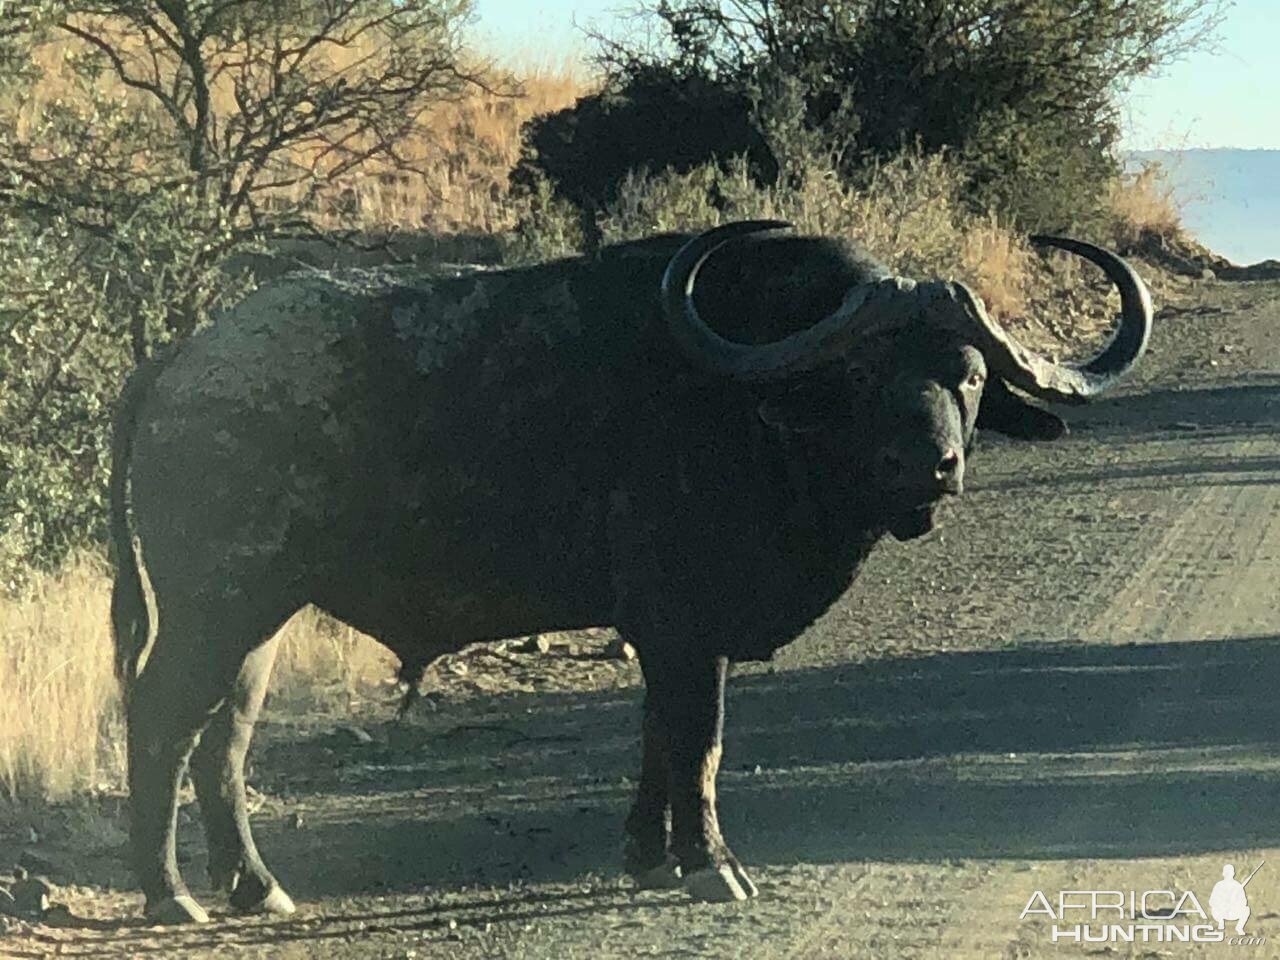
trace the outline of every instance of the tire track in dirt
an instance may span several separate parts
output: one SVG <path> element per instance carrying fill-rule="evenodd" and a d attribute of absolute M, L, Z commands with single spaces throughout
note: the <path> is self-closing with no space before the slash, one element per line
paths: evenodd
<path fill-rule="evenodd" d="M 1099 614 L 1082 616 L 1078 636 L 1088 643 L 1105 644 L 1190 642 L 1280 636 L 1280 470 L 1253 472 L 1246 481 L 1228 472 L 1188 496 L 1185 490 L 1168 490 L 1165 495 L 1184 501 L 1131 575 L 1122 582 Z M 947 928 L 936 956 L 960 958 L 1017 958 L 1080 953 L 1084 948 L 1073 942 L 1050 943 L 1044 917 L 1017 920 L 1033 891 L 1042 889 L 1052 899 L 1061 889 L 1156 889 L 1174 886 L 1173 875 L 1187 889 L 1198 890 L 1207 910 L 1208 892 L 1225 859 L 1238 863 L 1280 862 L 1280 849 L 1251 849 L 1168 859 L 1007 861 L 992 864 L 979 888 L 957 894 L 956 925 Z M 1271 904 L 1271 912 L 1256 909 L 1249 933 L 1280 943 L 1279 882 L 1259 875 L 1250 892 L 1257 902 Z M 1280 454 L 1280 435 L 1237 442 L 1215 452 L 1226 462 L 1270 461 Z M 1222 945 L 1179 946 L 1179 956 L 1211 955 Z M 1239 758 L 1239 773 L 1248 775 L 1252 758 Z M 1276 945 L 1271 945 L 1254 955 L 1276 956 Z M 1247 672 L 1248 663 L 1235 663 L 1232 668 Z M 1188 798 L 1188 802 L 1213 802 L 1211 798 Z M 1101 945 L 1088 952 L 1116 950 Z"/>
<path fill-rule="evenodd" d="M 1280 603 L 1276 588 L 1280 577 L 1280 473 L 1267 473 L 1244 482 L 1216 484 L 1197 493 L 1171 525 L 1144 562 L 1104 612 L 1083 630 L 1083 639 L 1107 642 L 1190 639 L 1259 635 L 1278 626 L 1275 610 Z M 1255 440 L 1237 444 L 1233 454 L 1242 462 L 1278 453 L 1275 440 Z"/>

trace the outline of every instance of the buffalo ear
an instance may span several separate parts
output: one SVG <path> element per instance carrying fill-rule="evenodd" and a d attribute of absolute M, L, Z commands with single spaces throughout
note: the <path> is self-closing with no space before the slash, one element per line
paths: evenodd
<path fill-rule="evenodd" d="M 777 430 L 801 434 L 821 431 L 848 415 L 836 392 L 822 384 L 800 384 L 789 387 L 784 393 L 764 398 L 757 408 L 758 417 L 766 425 Z"/>
<path fill-rule="evenodd" d="M 1013 438 L 1031 440 L 1055 440 L 1069 432 L 1066 423 L 1058 416 L 1034 405 L 1013 392 L 1003 379 L 994 376 L 987 382 L 979 408 L 977 423 L 978 428 L 991 430 Z"/>

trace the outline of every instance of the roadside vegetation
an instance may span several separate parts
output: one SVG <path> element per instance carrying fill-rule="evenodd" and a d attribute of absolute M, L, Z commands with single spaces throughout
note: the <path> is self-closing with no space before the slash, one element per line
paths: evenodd
<path fill-rule="evenodd" d="M 1033 230 L 1070 231 L 1127 251 L 1143 252 L 1154 238 L 1182 238 L 1177 210 L 1156 169 L 1125 173 L 1116 153 L 1115 95 L 1124 83 L 1202 41 L 1214 25 L 1218 5 L 1208 0 L 1138 0 L 1134 4 L 927 0 L 837 4 L 743 0 L 734 19 L 706 0 L 673 0 L 649 12 L 653 42 L 642 47 L 600 37 L 598 64 L 491 62 L 465 46 L 466 0 L 122 3 L 44 0 L 0 5 L 0 428 L 0 808 L 119 788 L 123 771 L 118 697 L 111 671 L 104 499 L 111 409 L 132 365 L 197 329 L 256 280 L 234 264 L 302 238 L 367 251 L 393 236 L 482 237 L 512 263 L 576 254 L 592 245 L 752 216 L 782 217 L 807 230 L 853 237 L 902 273 L 955 276 L 973 284 L 996 314 L 1042 347 L 1061 354 L 1105 333 L 1112 307 L 1072 262 L 1033 254 L 1024 237 Z M 274 678 L 278 699 L 336 711 L 379 691 L 393 672 L 389 656 L 369 640 L 308 610 L 294 619 Z"/>

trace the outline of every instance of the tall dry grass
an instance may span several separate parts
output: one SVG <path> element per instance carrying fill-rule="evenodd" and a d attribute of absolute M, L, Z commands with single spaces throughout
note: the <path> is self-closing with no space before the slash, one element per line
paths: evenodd
<path fill-rule="evenodd" d="M 496 234 L 513 228 L 518 211 L 507 198 L 507 176 L 520 154 L 522 125 L 533 116 L 561 109 L 587 93 L 594 84 L 586 70 L 570 60 L 504 67 L 501 71 L 517 78 L 518 96 L 502 96 L 476 91 L 456 102 L 439 104 L 427 117 L 432 140 L 416 147 L 420 154 L 438 159 L 425 165 L 422 173 L 390 177 L 362 177 L 350 186 L 356 206 L 354 227 L 425 229 L 440 232 L 472 231 Z M 347 215 L 347 210 L 330 206 L 326 216 L 334 227 Z"/>
<path fill-rule="evenodd" d="M 281 644 L 272 677 L 271 697 L 289 704 L 324 710 L 344 710 L 350 708 L 354 701 L 383 691 L 393 680 L 398 661 L 388 649 L 366 635 L 329 617 L 315 608 L 308 607 L 298 612 L 282 629 Z"/>
<path fill-rule="evenodd" d="M 411 169 L 392 169 L 375 161 L 324 186 L 314 211 L 319 226 L 331 229 L 379 230 L 389 228 L 411 230 L 500 232 L 514 225 L 515 210 L 507 200 L 507 174 L 520 153 L 520 128 L 529 117 L 568 106 L 596 85 L 588 69 L 571 58 L 548 59 L 518 58 L 500 63 L 473 55 L 463 69 L 480 77 L 483 85 L 472 86 L 462 97 L 437 103 L 422 118 L 419 135 L 398 144 L 398 153 L 409 162 Z M 0 101 L 0 110 L 20 117 L 19 133 L 25 135 L 50 111 L 83 100 L 84 94 L 70 61 L 83 51 L 83 41 L 63 35 L 39 47 L 34 54 L 43 78 L 19 100 Z M 95 91 L 106 98 L 123 98 L 146 110 L 156 106 L 145 96 L 126 89 L 109 70 L 97 80 Z M 334 47 L 329 56 L 334 73 L 368 58 L 370 40 Z M 228 74 L 210 92 L 215 113 L 232 117 L 237 110 L 233 86 Z M 285 154 L 302 168 L 309 167 L 316 145 Z M 289 201 L 303 196 L 306 182 L 279 191 Z"/>
<path fill-rule="evenodd" d="M 1105 197 L 1105 206 L 1110 220 L 1111 242 L 1123 250 L 1137 245 L 1145 236 L 1153 235 L 1167 240 L 1182 236 L 1182 211 L 1164 171 L 1158 164 L 1148 164 L 1135 173 L 1118 178 L 1109 185 Z"/>
<path fill-rule="evenodd" d="M 109 586 L 104 563 L 94 556 L 80 555 L 60 574 L 35 578 L 21 596 L 0 601 L 0 778 L 0 796 L 9 799 L 62 798 L 81 790 L 118 782 L 123 768 L 122 730 L 108 619 Z"/>
<path fill-rule="evenodd" d="M 873 170 L 863 184 L 853 186 L 841 179 L 830 162 L 818 157 L 795 166 L 795 181 L 775 187 L 758 187 L 742 163 L 723 171 L 711 165 L 686 173 L 631 178 L 623 185 L 618 200 L 605 212 L 603 227 L 606 240 L 630 239 L 666 230 L 694 230 L 741 218 L 774 218 L 788 221 L 804 232 L 850 238 L 892 269 L 907 275 L 955 277 L 972 284 L 996 316 L 1014 316 L 1025 310 L 1033 257 L 1025 239 L 993 215 L 976 216 L 963 204 L 964 172 L 940 155 L 925 156 L 909 152 Z M 542 213 L 552 220 L 569 216 L 563 209 L 550 206 Z"/>
<path fill-rule="evenodd" d="M 23 594 L 0 601 L 0 802 L 61 801 L 84 791 L 116 789 L 122 785 L 125 763 L 121 701 L 114 673 L 109 618 L 110 577 L 105 560 L 94 554 L 80 554 L 59 574 L 34 576 Z M 270 696 L 309 710 L 342 710 L 358 699 L 380 690 L 392 675 L 396 661 L 384 646 L 308 607 L 285 624 Z"/>

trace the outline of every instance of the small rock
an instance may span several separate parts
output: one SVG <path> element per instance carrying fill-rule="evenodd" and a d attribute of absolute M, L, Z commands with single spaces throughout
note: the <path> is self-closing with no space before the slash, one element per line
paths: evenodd
<path fill-rule="evenodd" d="M 1232 353 L 1236 349 L 1234 345 L 1228 344 L 1222 344 L 1219 348 L 1219 352 L 1224 354 L 1228 354 Z"/>
<path fill-rule="evenodd" d="M 616 637 L 610 642 L 605 651 L 605 655 L 607 658 L 625 661 L 632 661 L 636 659 L 637 654 L 635 648 L 620 637 Z"/>
<path fill-rule="evenodd" d="M 535 634 L 530 636 L 516 648 L 516 652 L 524 654 L 545 654 L 549 652 L 551 647 L 549 639 L 545 635 L 539 634 Z"/>
<path fill-rule="evenodd" d="M 451 660 L 447 669 L 457 676 L 466 676 L 469 672 L 467 664 L 460 660 Z"/>
<path fill-rule="evenodd" d="M 301 829 L 304 825 L 304 818 L 300 812 L 294 812 L 290 814 L 287 823 L 290 828 L 296 830 Z"/>
<path fill-rule="evenodd" d="M 361 727 L 353 724 L 350 724 L 339 727 L 337 733 L 342 737 L 349 740 L 354 743 L 363 744 L 369 744 L 373 742 L 374 738 L 365 730 Z"/>

